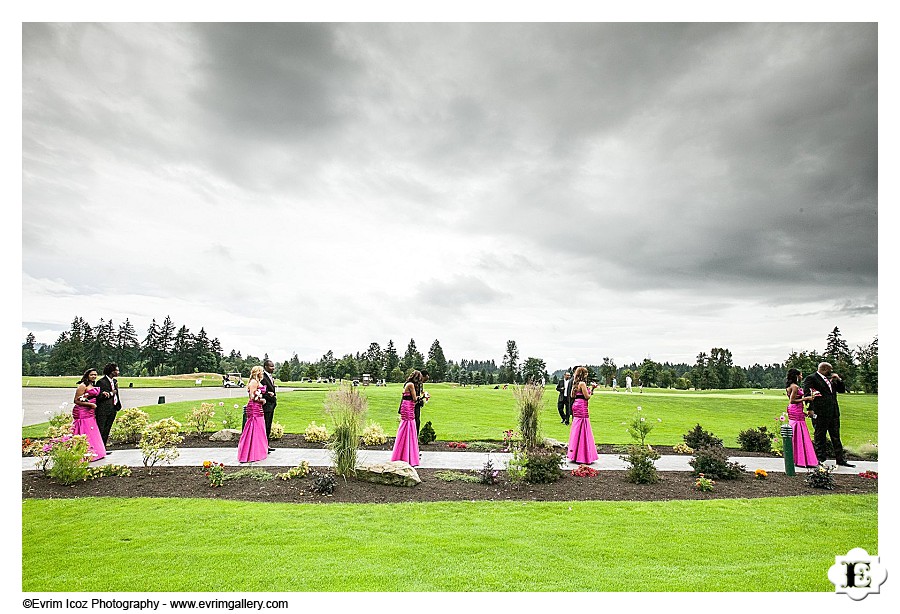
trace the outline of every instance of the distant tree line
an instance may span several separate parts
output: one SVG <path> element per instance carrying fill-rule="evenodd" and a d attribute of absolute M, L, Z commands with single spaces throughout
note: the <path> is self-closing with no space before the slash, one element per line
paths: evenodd
<path fill-rule="evenodd" d="M 250 369 L 270 356 L 259 358 L 233 349 L 225 355 L 218 338 L 209 338 L 203 327 L 196 335 L 183 325 L 177 328 L 168 315 L 159 325 L 154 318 L 142 340 L 128 318 L 116 327 L 112 321 L 102 319 L 94 327 L 77 315 L 68 330 L 63 332 L 52 345 L 36 343 L 33 333 L 29 332 L 22 346 L 22 375 L 78 375 L 88 366 L 100 368 L 108 362 L 117 362 L 123 375 L 156 376 L 204 372 L 249 374 Z M 634 386 L 687 389 L 777 388 L 782 387 L 788 368 L 798 368 L 806 374 L 814 372 L 820 362 L 829 361 L 851 389 L 874 393 L 878 390 L 878 348 L 877 337 L 868 345 L 851 350 L 836 326 L 827 337 L 825 351 L 793 351 L 784 362 L 746 367 L 734 365 L 731 351 L 726 348 L 716 348 L 698 354 L 695 364 L 659 362 L 648 359 L 619 367 L 610 357 L 602 357 L 602 364 L 588 364 L 590 378 L 610 386 L 614 377 L 622 387 L 627 376 L 632 376 Z M 358 379 L 367 373 L 374 381 L 403 382 L 410 370 L 426 368 L 434 382 L 455 382 L 465 385 L 493 385 L 551 381 L 544 359 L 529 356 L 522 362 L 515 340 L 508 340 L 500 366 L 493 360 L 462 359 L 457 361 L 447 359 L 438 339 L 434 340 L 425 355 L 418 349 L 414 339 L 410 339 L 401 357 L 392 339 L 383 347 L 377 342 L 371 342 L 365 350 L 337 357 L 331 349 L 316 361 L 301 361 L 297 355 L 276 364 L 276 377 L 282 381 L 316 380 L 320 378 Z M 563 369 L 553 373 L 553 384 L 563 376 Z"/>

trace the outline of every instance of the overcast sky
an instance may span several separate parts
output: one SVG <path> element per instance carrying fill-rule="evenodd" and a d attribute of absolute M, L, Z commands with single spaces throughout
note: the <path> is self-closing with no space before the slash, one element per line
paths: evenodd
<path fill-rule="evenodd" d="M 738 364 L 782 362 L 791 350 L 823 349 L 826 335 L 837 325 L 852 348 L 878 335 L 878 26 L 869 23 L 601 24 L 152 24 L 34 23 L 23 25 L 22 332 L 50 344 L 77 314 L 91 322 L 131 319 L 142 339 L 153 317 L 218 337 L 226 351 L 314 361 L 330 350 L 340 355 L 393 339 L 401 354 L 412 337 L 423 353 L 438 338 L 448 359 L 502 359 L 507 339 L 516 339 L 522 357 L 543 357 L 549 370 L 610 357 L 620 365 L 645 359 L 693 363 L 698 352 L 727 346 Z"/>

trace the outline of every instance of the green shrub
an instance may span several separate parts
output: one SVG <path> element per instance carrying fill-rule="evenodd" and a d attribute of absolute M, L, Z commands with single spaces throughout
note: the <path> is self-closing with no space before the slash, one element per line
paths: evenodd
<path fill-rule="evenodd" d="M 281 439 L 284 435 L 284 426 L 278 422 L 273 422 L 271 426 L 271 430 L 269 434 L 269 440 L 277 440 Z"/>
<path fill-rule="evenodd" d="M 274 475 L 263 469 L 254 467 L 246 468 L 230 473 L 225 474 L 222 481 L 230 481 L 245 478 L 249 478 L 261 482 L 274 480 Z"/>
<path fill-rule="evenodd" d="M 723 441 L 719 438 L 715 437 L 711 432 L 706 432 L 698 423 L 694 428 L 683 435 L 684 443 L 695 450 L 709 446 L 723 446 Z"/>
<path fill-rule="evenodd" d="M 739 478 L 746 467 L 736 462 L 729 461 L 725 449 L 719 445 L 703 447 L 696 451 L 689 463 L 694 468 L 694 475 L 702 474 L 711 479 L 729 480 Z"/>
<path fill-rule="evenodd" d="M 436 434 L 434 430 L 430 421 L 427 421 L 421 428 L 418 436 L 419 444 L 422 445 L 426 445 L 436 440 Z"/>
<path fill-rule="evenodd" d="M 225 480 L 225 467 L 223 463 L 215 463 L 208 460 L 203 462 L 203 467 L 205 470 L 205 475 L 208 479 L 210 487 L 222 487 Z"/>
<path fill-rule="evenodd" d="M 230 404 L 226 405 L 223 401 L 219 403 L 221 416 L 222 417 L 221 424 L 221 429 L 228 429 L 241 430 L 243 418 L 243 412 L 241 409 L 239 404 Z"/>
<path fill-rule="evenodd" d="M 468 442 L 468 448 L 473 451 L 492 452 L 496 451 L 500 451 L 503 447 L 501 444 L 493 442 L 478 441 Z"/>
<path fill-rule="evenodd" d="M 459 481 L 477 483 L 481 481 L 479 477 L 474 475 L 452 470 L 443 470 L 435 472 L 434 476 L 438 479 L 445 482 Z"/>
<path fill-rule="evenodd" d="M 314 420 L 307 427 L 304 433 L 305 439 L 310 442 L 327 442 L 329 438 L 327 427 L 323 425 L 317 425 Z"/>
<path fill-rule="evenodd" d="M 510 482 L 515 483 L 524 481 L 526 473 L 526 465 L 528 458 L 527 453 L 523 450 L 519 448 L 512 448 L 511 457 L 507 462 L 506 470 L 507 478 Z"/>
<path fill-rule="evenodd" d="M 679 443 L 672 447 L 674 452 L 680 454 L 693 454 L 694 450 L 686 444 L 682 443 Z"/>
<path fill-rule="evenodd" d="M 71 412 L 61 412 L 52 416 L 49 420 L 47 435 L 48 438 L 60 438 L 66 435 L 72 434 L 74 417 Z"/>
<path fill-rule="evenodd" d="M 328 446 L 334 458 L 334 467 L 337 474 L 345 477 L 355 473 L 360 435 L 368 405 L 367 399 L 354 388 L 349 386 L 344 386 L 327 394 L 325 404 L 325 412 L 333 418 L 334 434 Z"/>
<path fill-rule="evenodd" d="M 806 474 L 805 480 L 808 485 L 813 488 L 818 488 L 830 490 L 834 490 L 835 482 L 833 474 L 834 466 L 829 466 L 821 465 Z"/>
<path fill-rule="evenodd" d="M 767 453 L 771 451 L 773 439 L 775 439 L 775 434 L 768 431 L 765 426 L 761 426 L 757 429 L 753 428 L 741 431 L 737 438 L 742 450 L 752 452 L 762 452 Z"/>
<path fill-rule="evenodd" d="M 149 414 L 137 408 L 129 408 L 118 412 L 111 428 L 110 437 L 114 442 L 135 444 L 139 442 L 142 434 L 149 424 Z"/>
<path fill-rule="evenodd" d="M 133 473 L 129 467 L 124 465 L 109 464 L 92 467 L 88 467 L 88 479 L 96 479 L 104 477 L 125 477 L 129 476 Z"/>
<path fill-rule="evenodd" d="M 539 416 L 542 404 L 543 387 L 529 383 L 522 386 L 513 386 L 513 393 L 518 409 L 518 425 L 524 446 L 528 449 L 536 448 L 540 442 L 539 425 Z"/>
<path fill-rule="evenodd" d="M 179 456 L 176 446 L 183 441 L 183 437 L 179 434 L 182 424 L 170 417 L 149 424 L 142 433 L 139 445 L 142 453 L 144 466 L 149 468 L 152 474 L 152 467 L 161 461 L 170 462 Z"/>
<path fill-rule="evenodd" d="M 564 459 L 563 455 L 557 452 L 542 452 L 531 452 L 528 457 L 525 463 L 525 481 L 529 483 L 553 483 L 560 479 L 563 475 L 563 471 L 561 465 Z"/>
<path fill-rule="evenodd" d="M 714 490 L 715 485 L 715 481 L 707 477 L 702 473 L 700 473 L 695 481 L 695 488 L 702 492 L 710 492 Z"/>
<path fill-rule="evenodd" d="M 192 408 L 191 413 L 186 416 L 187 423 L 191 430 L 199 437 L 206 431 L 211 422 L 215 414 L 213 403 L 202 402 L 199 408 Z"/>
<path fill-rule="evenodd" d="M 382 445 L 387 442 L 388 438 L 383 428 L 377 423 L 373 422 L 369 422 L 363 430 L 361 435 L 363 443 L 368 446 Z"/>
<path fill-rule="evenodd" d="M 310 487 L 311 491 L 317 494 L 329 496 L 332 495 L 336 486 L 336 479 L 332 474 L 315 472 L 313 475 L 313 481 Z"/>
<path fill-rule="evenodd" d="M 624 454 L 618 457 L 628 463 L 625 476 L 628 481 L 638 484 L 652 484 L 657 483 L 660 479 L 654 461 L 659 459 L 662 456 L 657 452 L 648 446 L 634 444 L 625 447 Z"/>
<path fill-rule="evenodd" d="M 492 460 L 488 458 L 479 473 L 479 481 L 483 484 L 491 485 L 496 484 L 499 478 L 499 470 L 494 468 Z"/>
<path fill-rule="evenodd" d="M 646 446 L 646 438 L 655 425 L 642 415 L 642 407 L 638 406 L 634 416 L 627 424 L 627 429 L 633 440 L 642 446 Z"/>
<path fill-rule="evenodd" d="M 43 448 L 47 453 L 52 464 L 49 468 L 49 476 L 61 484 L 68 485 L 88 479 L 88 465 L 91 455 L 86 435 L 76 435 L 66 434 L 56 438 L 52 438 Z"/>

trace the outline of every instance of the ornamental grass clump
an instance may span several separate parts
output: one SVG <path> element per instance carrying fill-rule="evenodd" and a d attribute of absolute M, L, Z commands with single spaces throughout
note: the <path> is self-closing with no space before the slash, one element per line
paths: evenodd
<path fill-rule="evenodd" d="M 182 424 L 170 417 L 151 423 L 143 432 L 139 444 L 142 454 L 144 466 L 149 468 L 151 473 L 154 466 L 160 462 L 170 462 L 180 456 L 176 446 L 183 441 L 183 437 L 179 434 Z"/>
<path fill-rule="evenodd" d="M 526 449 L 535 449 L 541 440 L 539 432 L 539 415 L 542 405 L 543 387 L 528 383 L 522 386 L 516 386 L 512 389 L 518 410 L 518 427 L 521 434 L 522 442 Z"/>
<path fill-rule="evenodd" d="M 702 474 L 711 479 L 730 480 L 739 478 L 743 473 L 745 466 L 735 462 L 729 461 L 726 451 L 721 445 L 703 447 L 696 451 L 689 463 L 693 468 L 695 476 Z"/>
<path fill-rule="evenodd" d="M 136 408 L 129 408 L 118 412 L 110 432 L 110 437 L 114 442 L 135 444 L 139 442 L 142 434 L 150 422 L 148 413 Z"/>
<path fill-rule="evenodd" d="M 332 418 L 333 426 L 333 436 L 328 446 L 332 453 L 336 474 L 346 477 L 355 473 L 360 435 L 368 405 L 367 399 L 352 387 L 345 386 L 326 395 L 325 412 Z"/>

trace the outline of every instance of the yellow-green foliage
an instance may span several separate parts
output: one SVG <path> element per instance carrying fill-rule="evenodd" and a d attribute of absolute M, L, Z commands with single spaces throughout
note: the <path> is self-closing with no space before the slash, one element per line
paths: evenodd
<path fill-rule="evenodd" d="M 199 408 L 193 408 L 188 417 L 188 425 L 196 432 L 198 436 L 202 435 L 210 424 L 215 414 L 213 403 L 203 402 Z"/>
<path fill-rule="evenodd" d="M 273 422 L 271 427 L 270 436 L 269 438 L 272 440 L 276 440 L 281 439 L 284 435 L 284 426 L 277 422 Z"/>
<path fill-rule="evenodd" d="M 694 450 L 691 447 L 684 443 L 679 443 L 673 446 L 673 451 L 679 454 L 693 454 Z"/>
<path fill-rule="evenodd" d="M 179 456 L 176 446 L 183 441 L 183 437 L 179 434 L 182 425 L 171 417 L 151 423 L 144 431 L 140 441 L 140 448 L 142 452 L 144 466 L 152 468 L 157 462 L 163 461 L 170 462 Z"/>
<path fill-rule="evenodd" d="M 383 428 L 377 423 L 373 422 L 369 422 L 363 430 L 361 435 L 363 443 L 366 445 L 381 445 L 387 442 L 388 438 Z"/>
<path fill-rule="evenodd" d="M 315 421 L 312 421 L 307 427 L 304 433 L 306 440 L 312 442 L 327 442 L 329 438 L 327 427 L 323 425 L 316 425 Z"/>
<path fill-rule="evenodd" d="M 146 429 L 150 422 L 148 413 L 137 408 L 128 408 L 117 413 L 116 418 L 111 429 L 110 436 L 113 441 L 124 443 L 138 443 L 143 432 Z"/>
<path fill-rule="evenodd" d="M 288 480 L 299 477 L 303 477 L 308 474 L 310 470 L 308 461 L 302 461 L 300 465 L 290 468 L 287 472 L 275 474 L 275 477 L 282 480 Z"/>

